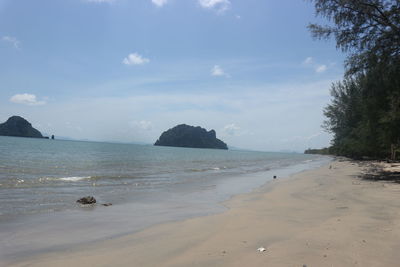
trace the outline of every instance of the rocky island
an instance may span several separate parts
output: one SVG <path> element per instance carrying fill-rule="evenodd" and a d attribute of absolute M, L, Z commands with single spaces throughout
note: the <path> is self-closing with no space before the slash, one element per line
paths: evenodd
<path fill-rule="evenodd" d="M 4 136 L 25 137 L 40 138 L 44 138 L 42 134 L 36 129 L 32 127 L 31 123 L 19 116 L 12 116 L 5 122 L 1 124 L 0 125 L 0 136 Z"/>
<path fill-rule="evenodd" d="M 196 127 L 184 124 L 180 124 L 162 133 L 160 137 L 154 145 L 157 146 L 187 147 L 192 148 L 201 148 L 224 149 L 228 149 L 227 144 L 220 140 L 216 138 L 216 132 L 213 130 L 208 131 L 205 129 L 198 126 Z"/>

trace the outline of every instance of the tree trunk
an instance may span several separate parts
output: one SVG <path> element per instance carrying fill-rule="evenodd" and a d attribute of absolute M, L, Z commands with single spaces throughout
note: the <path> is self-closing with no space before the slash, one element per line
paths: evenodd
<path fill-rule="evenodd" d="M 391 160 L 395 160 L 395 145 L 393 144 L 391 144 Z"/>

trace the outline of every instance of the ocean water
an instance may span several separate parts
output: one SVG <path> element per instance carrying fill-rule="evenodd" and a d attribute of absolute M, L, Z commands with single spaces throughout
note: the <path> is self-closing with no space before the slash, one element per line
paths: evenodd
<path fill-rule="evenodd" d="M 149 196 L 162 192 L 185 187 L 190 190 L 214 180 L 282 168 L 287 166 L 310 162 L 320 158 L 310 155 L 260 152 L 160 147 L 142 145 L 52 140 L 8 137 L 0 137 L 0 216 L 53 211 L 76 208 L 75 200 L 85 195 L 94 195 L 101 201 L 117 204 L 135 199 L 138 195 Z"/>
<path fill-rule="evenodd" d="M 275 153 L 233 150 L 192 149 L 188 148 L 159 147 L 144 145 L 70 141 L 6 137 L 0 137 L 0 241 L 0 255 L 17 257 L 22 253 L 26 254 L 64 248 L 72 244 L 100 240 L 136 231 L 158 223 L 214 213 L 225 209 L 220 203 L 234 195 L 251 191 L 271 180 L 274 174 L 280 177 L 304 170 L 317 167 L 328 162 L 329 158 L 320 156 L 291 153 Z M 98 205 L 94 207 L 82 207 L 76 203 L 77 198 L 93 194 L 99 203 L 113 203 L 109 208 Z"/>

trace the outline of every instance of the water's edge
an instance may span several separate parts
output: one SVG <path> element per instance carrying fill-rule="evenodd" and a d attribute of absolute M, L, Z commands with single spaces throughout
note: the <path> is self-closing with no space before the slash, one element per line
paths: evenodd
<path fill-rule="evenodd" d="M 109 207 L 96 206 L 84 208 L 77 210 L 68 210 L 41 214 L 18 216 L 0 224 L 0 240 L 4 240 L 0 246 L 0 258 L 12 262 L 44 253 L 55 252 L 70 248 L 83 246 L 105 240 L 116 238 L 144 230 L 155 225 L 225 212 L 227 207 L 223 203 L 236 196 L 252 192 L 268 185 L 275 174 L 279 179 L 289 177 L 301 172 L 318 168 L 327 164 L 333 159 L 329 157 L 321 157 L 319 161 L 315 161 L 262 172 L 243 175 L 215 181 L 209 184 L 203 183 L 200 188 L 191 192 L 185 192 L 183 196 L 168 195 L 168 191 L 164 196 L 173 198 L 160 204 L 141 202 L 143 203 L 130 202 Z M 216 204 L 206 201 L 209 194 L 216 199 Z M 193 198 L 192 202 L 186 201 Z"/>

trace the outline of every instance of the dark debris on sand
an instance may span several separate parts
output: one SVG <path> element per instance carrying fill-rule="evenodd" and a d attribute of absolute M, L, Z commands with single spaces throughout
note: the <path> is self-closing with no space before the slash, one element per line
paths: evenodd
<path fill-rule="evenodd" d="M 369 181 L 383 181 L 388 182 L 399 183 L 400 185 L 400 172 L 396 171 L 387 171 L 383 170 L 382 166 L 377 165 L 376 162 L 361 161 L 357 161 L 358 165 L 363 167 L 366 169 L 366 173 L 360 176 L 361 179 Z"/>
<path fill-rule="evenodd" d="M 76 202 L 82 204 L 82 205 L 86 205 L 95 204 L 96 203 L 96 199 L 92 196 L 86 196 L 88 197 L 84 197 L 77 200 Z"/>
<path fill-rule="evenodd" d="M 362 176 L 361 178 L 365 180 L 372 181 L 386 181 L 390 182 L 399 183 L 400 185 L 400 172 L 392 172 L 379 171 L 372 173 L 368 173 Z"/>

